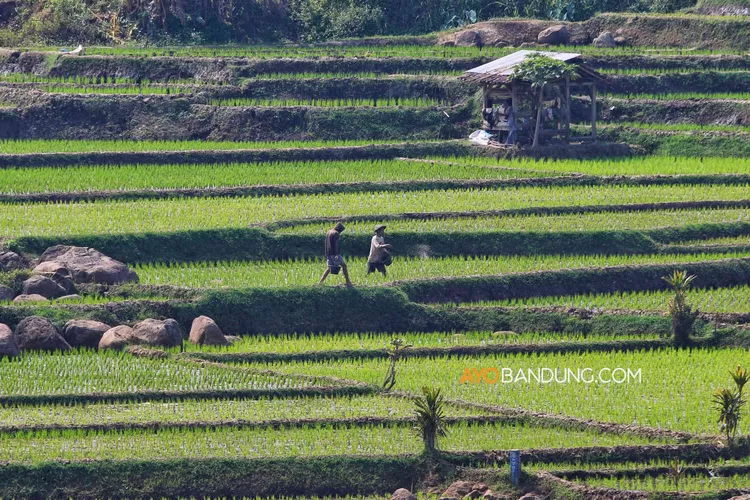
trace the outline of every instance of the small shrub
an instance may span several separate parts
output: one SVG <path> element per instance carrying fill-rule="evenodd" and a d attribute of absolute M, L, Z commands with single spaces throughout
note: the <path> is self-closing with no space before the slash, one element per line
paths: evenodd
<path fill-rule="evenodd" d="M 385 391 L 389 391 L 396 385 L 396 365 L 404 350 L 413 346 L 405 343 L 404 339 L 399 338 L 395 338 L 391 340 L 388 350 L 390 363 L 386 377 L 383 384 L 383 388 Z"/>

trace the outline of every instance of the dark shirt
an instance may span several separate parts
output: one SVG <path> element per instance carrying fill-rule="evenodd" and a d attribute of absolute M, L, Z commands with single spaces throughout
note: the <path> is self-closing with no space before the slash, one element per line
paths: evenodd
<path fill-rule="evenodd" d="M 334 256 L 340 254 L 339 243 L 340 237 L 340 233 L 334 229 L 332 229 L 327 232 L 325 240 L 325 256 Z"/>

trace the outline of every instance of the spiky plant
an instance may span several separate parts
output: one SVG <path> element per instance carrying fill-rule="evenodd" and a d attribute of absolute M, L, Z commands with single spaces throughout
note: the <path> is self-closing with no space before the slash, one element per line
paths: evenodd
<path fill-rule="evenodd" d="M 715 409 L 719 414 L 718 422 L 721 430 L 724 434 L 726 438 L 728 446 L 731 446 L 737 431 L 738 425 L 741 415 L 741 409 L 745 402 L 740 393 L 729 389 L 721 388 L 714 393 L 713 400 Z"/>
<path fill-rule="evenodd" d="M 688 275 L 687 271 L 674 271 L 672 275 L 661 278 L 673 289 L 675 294 L 668 304 L 668 312 L 672 319 L 672 326 L 674 337 L 674 343 L 676 347 L 684 347 L 689 345 L 690 340 L 689 336 L 693 331 L 694 322 L 697 317 L 698 312 L 693 310 L 687 303 L 687 293 L 696 277 L 695 275 Z"/>
<path fill-rule="evenodd" d="M 423 396 L 415 401 L 415 411 L 417 422 L 415 430 L 421 437 L 425 446 L 425 452 L 432 454 L 437 451 L 437 438 L 447 436 L 446 425 L 444 419 L 444 401 L 439 388 L 434 388 L 422 387 Z"/>
<path fill-rule="evenodd" d="M 747 369 L 745 369 L 738 364 L 734 371 L 730 371 L 730 374 L 737 387 L 737 390 L 741 398 L 742 396 L 744 387 L 750 379 L 750 374 Z"/>

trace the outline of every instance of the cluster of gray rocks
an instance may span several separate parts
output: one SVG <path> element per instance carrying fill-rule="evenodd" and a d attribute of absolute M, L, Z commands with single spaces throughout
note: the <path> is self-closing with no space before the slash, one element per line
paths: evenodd
<path fill-rule="evenodd" d="M 77 292 L 76 284 L 89 283 L 112 285 L 130 282 L 138 282 L 138 275 L 125 264 L 109 257 L 92 248 L 62 245 L 58 245 L 47 249 L 33 265 L 31 271 L 32 275 L 22 283 L 20 293 L 7 286 L 0 286 L 0 302 L 12 301 L 17 304 L 31 302 L 43 302 L 54 299 L 59 300 L 80 298 Z M 14 252 L 7 251 L 0 253 L 0 270 L 5 272 L 26 269 L 28 265 L 21 256 Z"/>
<path fill-rule="evenodd" d="M 519 498 L 517 495 L 494 491 L 489 488 L 487 484 L 468 481 L 456 481 L 449 486 L 446 490 L 441 493 L 439 489 L 434 489 L 427 492 L 429 493 L 439 495 L 438 500 L 474 500 L 478 499 L 483 500 L 542 500 L 538 496 L 532 493 L 525 494 Z M 417 500 L 417 496 L 412 493 L 407 489 L 401 488 L 394 492 L 390 500 Z"/>
<path fill-rule="evenodd" d="M 566 26 L 561 24 L 549 27 L 541 31 L 537 37 L 538 44 L 555 45 L 568 45 L 570 42 L 570 33 Z M 624 36 L 621 28 L 614 34 L 609 31 L 603 31 L 591 41 L 593 46 L 603 48 L 613 48 L 616 46 L 621 46 L 629 44 Z"/>
<path fill-rule="evenodd" d="M 183 339 L 183 332 L 177 321 L 171 318 L 166 320 L 146 319 L 132 326 L 122 325 L 113 327 L 101 322 L 83 319 L 70 320 L 59 330 L 49 319 L 39 316 L 31 316 L 21 320 L 14 331 L 6 325 L 0 323 L 0 356 L 18 356 L 23 351 L 66 351 L 78 347 L 119 350 L 131 345 L 137 345 L 159 347 L 170 347 L 181 346 Z M 226 336 L 212 319 L 205 316 L 199 316 L 193 320 L 188 339 L 193 343 L 203 345 L 229 345 L 235 337 Z"/>
<path fill-rule="evenodd" d="M 146 319 L 132 326 L 124 325 L 111 326 L 97 321 L 82 319 L 68 321 L 61 330 L 45 317 L 31 316 L 20 321 L 14 332 L 5 324 L 0 324 L 0 356 L 17 356 L 24 350 L 47 351 L 63 351 L 79 347 L 106 349 L 121 349 L 129 345 L 140 345 L 160 347 L 170 347 L 182 345 L 183 333 L 176 319 Z M 45 302 L 53 299 L 78 298 L 76 286 L 85 283 L 112 285 L 138 281 L 138 275 L 126 265 L 92 248 L 60 245 L 49 248 L 33 264 L 32 275 L 22 283 L 20 295 L 11 287 L 0 286 L 0 302 L 11 301 L 16 304 L 34 302 Z M 200 316 L 193 321 L 189 336 L 191 342 L 208 345 L 228 345 L 233 338 L 226 336 L 211 318 Z M 0 271 L 26 270 L 29 266 L 21 256 L 13 252 L 0 252 Z"/>

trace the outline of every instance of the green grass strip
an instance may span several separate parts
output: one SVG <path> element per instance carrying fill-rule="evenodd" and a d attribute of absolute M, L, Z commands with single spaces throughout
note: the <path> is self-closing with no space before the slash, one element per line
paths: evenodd
<path fill-rule="evenodd" d="M 351 277 L 359 285 L 374 286 L 401 280 L 446 279 L 461 277 L 478 277 L 531 272 L 651 264 L 675 264 L 691 262 L 703 262 L 727 258 L 740 258 L 750 256 L 749 252 L 722 253 L 649 255 L 611 255 L 607 256 L 585 255 L 494 256 L 471 258 L 396 258 L 393 265 L 388 268 L 388 277 L 384 278 L 378 273 L 366 274 L 366 258 L 347 258 Z M 315 285 L 325 269 L 325 265 L 322 259 L 307 260 L 248 262 L 200 262 L 183 264 L 161 265 L 142 264 L 136 267 L 141 283 L 148 285 L 172 285 L 194 288 L 291 287 Z M 331 276 L 330 281 L 337 284 L 340 280 L 337 276 Z"/>
<path fill-rule="evenodd" d="M 414 212 L 503 210 L 537 207 L 604 205 L 616 200 L 623 204 L 725 200 L 732 201 L 747 199 L 748 186 L 702 186 L 593 186 L 553 188 L 535 187 L 500 190 L 438 190 L 397 194 L 393 193 L 340 194 L 250 198 L 201 198 L 170 200 L 149 200 L 60 204 L 15 204 L 2 206 L 3 220 L 0 237 L 11 238 L 22 236 L 56 236 L 90 234 L 118 234 L 138 232 L 168 232 L 200 229 L 243 228 L 253 224 L 314 216 L 330 218 L 348 216 L 399 214 Z"/>

